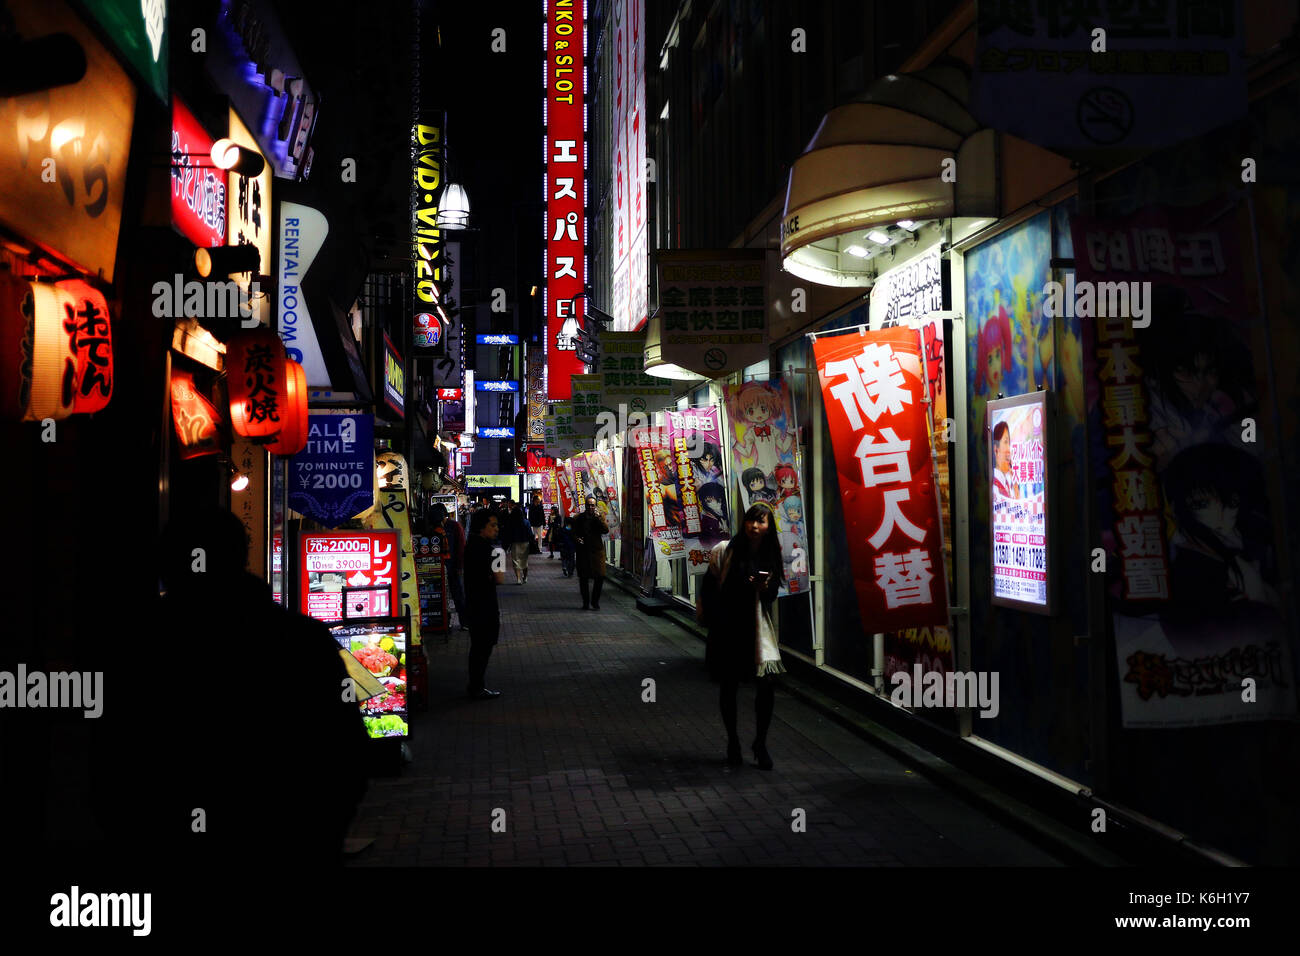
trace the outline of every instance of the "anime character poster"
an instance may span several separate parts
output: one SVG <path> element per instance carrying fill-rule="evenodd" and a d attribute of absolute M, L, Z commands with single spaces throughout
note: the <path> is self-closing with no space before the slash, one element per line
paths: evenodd
<path fill-rule="evenodd" d="M 610 540 L 619 540 L 621 536 L 621 526 L 622 522 L 615 471 L 612 453 L 605 451 L 586 452 L 587 473 L 593 495 L 597 500 L 597 510 L 608 523 Z"/>
<path fill-rule="evenodd" d="M 683 503 L 688 507 L 694 506 L 698 515 L 698 529 L 692 535 L 689 520 L 686 534 L 686 552 L 689 574 L 701 574 L 708 570 L 708 551 L 717 543 L 730 538 L 730 514 L 727 503 L 726 484 L 722 465 L 720 409 L 714 406 L 703 406 L 667 413 L 675 457 L 685 455 L 688 467 L 679 471 L 679 483 L 683 490 Z"/>
<path fill-rule="evenodd" d="M 1278 511 L 1269 496 L 1261 450 L 1270 421 L 1259 399 L 1265 386 L 1255 372 L 1253 330 L 1239 253 L 1247 212 L 1229 200 L 1193 207 L 1147 207 L 1122 219 L 1075 218 L 1076 298 L 1103 282 L 1149 292 L 1140 322 L 1130 310 L 1110 308 L 1084 320 L 1089 349 L 1089 396 L 1098 497 L 1115 631 L 1123 724 L 1127 727 L 1178 727 L 1291 717 L 1296 709 L 1290 637 L 1279 570 Z M 1243 701 L 1242 684 L 1246 677 L 1255 679 L 1255 699 Z"/>
<path fill-rule="evenodd" d="M 669 430 L 656 428 L 641 430 L 629 435 L 634 442 L 632 450 L 636 456 L 640 467 L 649 514 L 650 536 L 659 555 L 667 559 L 678 559 L 686 556 L 685 531 L 688 517 L 681 487 L 681 480 L 684 476 L 675 454 Z M 699 520 L 698 509 L 694 508 L 693 522 L 689 527 L 698 535 Z M 689 458 L 682 454 L 686 458 L 685 475 L 689 481 Z"/>
<path fill-rule="evenodd" d="M 725 401 L 733 440 L 731 450 L 733 473 L 741 485 L 736 515 L 741 516 L 755 503 L 763 503 L 772 509 L 782 546 L 786 582 L 780 594 L 800 593 L 808 590 L 807 540 L 797 439 L 798 429 L 793 412 L 789 386 L 782 378 L 752 382 L 726 388 Z"/>

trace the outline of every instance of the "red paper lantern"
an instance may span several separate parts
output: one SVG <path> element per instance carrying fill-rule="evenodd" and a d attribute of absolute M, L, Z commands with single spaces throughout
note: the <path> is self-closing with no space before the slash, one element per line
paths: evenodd
<path fill-rule="evenodd" d="M 267 440 L 276 437 L 284 425 L 284 411 L 288 388 L 288 361 L 282 341 L 275 330 L 260 329 L 249 332 L 242 332 L 233 337 L 227 347 L 225 366 L 229 393 L 231 421 L 234 432 L 241 437 L 257 440 Z"/>
<path fill-rule="evenodd" d="M 28 421 L 61 420 L 74 413 L 92 413 L 103 409 L 111 399 L 113 371 L 110 318 L 107 301 L 99 291 L 84 281 L 35 282 L 8 275 L 0 277 L 0 382 L 0 413 L 7 419 Z"/>
<path fill-rule="evenodd" d="M 308 392 L 305 371 L 300 364 L 292 360 L 287 360 L 288 371 L 285 407 L 282 416 L 284 426 L 278 438 L 267 447 L 270 452 L 279 455 L 293 455 L 303 450 L 306 444 L 308 435 Z"/>

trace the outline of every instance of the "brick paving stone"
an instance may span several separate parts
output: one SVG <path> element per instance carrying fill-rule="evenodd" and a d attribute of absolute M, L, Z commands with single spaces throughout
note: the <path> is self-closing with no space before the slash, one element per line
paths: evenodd
<path fill-rule="evenodd" d="M 599 614 L 577 611 L 577 587 L 552 564 L 533 560 L 528 585 L 501 588 L 502 636 L 489 664 L 488 685 L 503 692 L 495 701 L 464 700 L 468 634 L 429 635 L 431 707 L 411 717 L 410 757 L 400 776 L 372 780 L 351 832 L 375 841 L 347 862 L 352 866 L 739 865 L 1052 865 L 1058 862 L 1012 831 L 779 690 L 769 745 L 777 770 L 761 772 L 750 761 L 740 769 L 725 766 L 725 736 L 717 710 L 717 691 L 702 667 L 703 647 L 670 622 L 638 614 L 631 596 L 607 586 Z M 739 718 L 743 744 L 753 737 L 753 691 L 741 690 Z M 641 701 L 642 678 L 656 678 L 657 702 Z M 807 832 L 790 831 L 794 808 L 806 810 Z M 506 810 L 507 832 L 492 833 L 492 811 Z"/>

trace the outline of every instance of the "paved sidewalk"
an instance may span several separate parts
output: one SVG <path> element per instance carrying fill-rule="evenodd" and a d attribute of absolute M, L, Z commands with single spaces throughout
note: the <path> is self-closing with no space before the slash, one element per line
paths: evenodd
<path fill-rule="evenodd" d="M 779 691 L 768 745 L 777 769 L 768 773 L 757 769 L 747 748 L 753 732 L 753 691 L 741 688 L 740 725 L 747 763 L 736 769 L 725 766 L 725 735 L 717 709 L 717 690 L 703 668 L 703 645 L 669 622 L 638 613 L 632 598 L 607 581 L 600 612 L 582 611 L 576 578 L 562 578 L 558 561 L 532 555 L 530 582 L 501 586 L 502 635 L 488 668 L 488 686 L 503 692 L 494 702 L 463 699 L 469 635 L 453 630 L 449 643 L 429 642 L 432 708 L 412 718 L 411 762 L 399 777 L 374 779 L 352 832 L 376 841 L 349 861 L 351 865 L 1056 865 L 1059 861 L 804 704 Z M 642 701 L 645 678 L 655 680 L 655 703 Z M 504 810 L 505 832 L 493 832 L 493 820 Z"/>

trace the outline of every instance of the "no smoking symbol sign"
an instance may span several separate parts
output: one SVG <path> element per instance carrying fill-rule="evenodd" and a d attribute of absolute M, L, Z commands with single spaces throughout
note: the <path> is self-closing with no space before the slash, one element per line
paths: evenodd
<path fill-rule="evenodd" d="M 1076 116 L 1079 129 L 1092 141 L 1102 145 L 1113 145 L 1126 139 L 1131 131 L 1134 123 L 1134 107 L 1126 95 L 1117 89 L 1106 87 L 1097 87 L 1086 92 L 1079 100 Z"/>
<path fill-rule="evenodd" d="M 727 357 L 725 352 L 722 349 L 714 347 L 707 350 L 704 356 L 704 361 L 707 367 L 712 370 L 717 370 L 721 369 L 726 365 Z"/>

